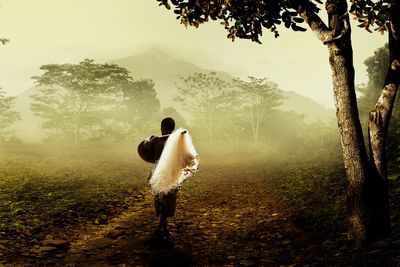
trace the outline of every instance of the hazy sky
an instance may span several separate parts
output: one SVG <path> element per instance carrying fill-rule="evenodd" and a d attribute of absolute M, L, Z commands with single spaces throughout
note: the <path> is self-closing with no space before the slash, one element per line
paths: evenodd
<path fill-rule="evenodd" d="M 296 33 L 282 28 L 280 32 L 281 36 L 276 39 L 268 32 L 264 32 L 261 45 L 245 40 L 238 40 L 233 43 L 226 38 L 226 33 L 222 26 L 215 22 L 206 24 L 197 29 L 193 28 L 187 29 L 176 20 L 174 13 L 158 6 L 157 0 L 4 0 L 0 0 L 0 37 L 8 37 L 12 42 L 0 47 L 0 87 L 4 88 L 10 95 L 17 95 L 33 85 L 31 77 L 40 73 L 39 67 L 44 64 L 53 63 L 76 63 L 85 58 L 93 58 L 100 62 L 136 54 L 150 47 L 160 47 L 172 53 L 175 57 L 191 61 L 201 67 L 225 71 L 237 76 L 244 77 L 251 75 L 259 77 L 266 77 L 278 83 L 282 89 L 294 91 L 310 97 L 329 107 L 333 107 L 333 96 L 327 50 L 309 30 L 305 33 Z M 361 29 L 353 27 L 353 44 L 357 83 L 367 81 L 363 61 L 386 42 L 387 36 L 376 33 L 371 34 Z"/>

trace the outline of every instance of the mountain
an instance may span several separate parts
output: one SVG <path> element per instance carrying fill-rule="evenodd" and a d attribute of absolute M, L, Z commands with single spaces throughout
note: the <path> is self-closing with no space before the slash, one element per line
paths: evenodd
<path fill-rule="evenodd" d="M 153 79 L 162 107 L 174 106 L 173 98 L 176 92 L 176 87 L 175 83 L 179 80 L 179 76 L 187 76 L 195 72 L 206 73 L 213 70 L 204 69 L 192 63 L 177 58 L 158 48 L 148 49 L 147 52 L 128 57 L 110 61 L 110 63 L 116 64 L 129 70 L 132 74 L 135 80 L 138 79 L 148 78 Z M 282 91 L 285 98 L 280 109 L 287 111 L 295 111 L 293 112 L 304 114 L 306 122 L 325 121 L 323 122 L 331 121 L 334 117 L 334 111 L 326 108 L 315 101 L 307 97 L 291 91 Z M 219 77 L 230 82 L 234 77 L 225 72 L 216 71 Z"/>
<path fill-rule="evenodd" d="M 201 68 L 193 63 L 180 59 L 160 49 L 150 49 L 146 52 L 123 58 L 111 60 L 108 62 L 116 64 L 129 70 L 132 74 L 134 80 L 145 79 L 151 79 L 156 83 L 155 88 L 158 94 L 162 107 L 174 106 L 180 112 L 180 108 L 175 106 L 173 99 L 176 92 L 176 82 L 178 82 L 180 76 L 185 77 L 195 72 L 206 73 L 210 72 L 211 70 Z M 30 96 L 36 92 L 37 88 L 33 87 L 16 97 L 16 110 L 20 112 L 22 119 L 15 125 L 17 137 L 27 141 L 36 142 L 41 140 L 45 136 L 44 131 L 40 127 L 43 121 L 40 117 L 37 117 L 32 114 L 30 108 L 31 100 Z M 292 91 L 282 91 L 285 98 L 280 109 L 287 111 L 295 111 L 293 112 L 304 114 L 306 122 L 314 122 L 318 121 L 329 122 L 334 118 L 334 111 L 326 108 L 315 101 Z M 220 78 L 228 81 L 234 78 L 227 73 L 222 71 L 215 71 Z"/>
<path fill-rule="evenodd" d="M 173 106 L 175 105 L 173 98 L 176 92 L 176 82 L 178 82 L 180 77 L 185 77 L 196 72 L 203 73 L 207 73 L 211 71 L 206 69 L 201 68 L 194 64 L 177 58 L 158 48 L 152 48 L 143 53 L 119 59 L 111 60 L 110 63 L 116 64 L 129 70 L 132 74 L 134 80 L 143 79 L 151 79 L 156 83 L 155 88 L 157 91 L 162 107 Z M 231 80 L 233 76 L 221 71 L 216 71 L 219 77 L 226 80 Z"/>
<path fill-rule="evenodd" d="M 293 111 L 305 115 L 305 122 L 309 123 L 321 121 L 322 122 L 328 123 L 332 122 L 335 118 L 335 113 L 333 109 L 329 109 L 321 105 L 315 101 L 310 98 L 297 93 L 292 91 L 283 91 L 282 93 L 285 98 L 282 105 L 279 109 L 286 111 Z"/>

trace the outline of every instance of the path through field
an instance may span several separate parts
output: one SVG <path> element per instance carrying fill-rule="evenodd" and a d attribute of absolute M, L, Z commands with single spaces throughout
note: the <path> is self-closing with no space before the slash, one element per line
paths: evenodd
<path fill-rule="evenodd" d="M 250 168 L 237 172 L 216 166 L 210 166 L 200 171 L 198 175 L 183 184 L 178 196 L 177 214 L 170 221 L 171 241 L 167 242 L 158 239 L 154 235 L 157 219 L 154 215 L 153 200 L 149 188 L 142 188 L 129 204 L 129 209 L 103 225 L 87 224 L 71 232 L 68 250 L 62 253 L 51 254 L 47 257 L 30 261 L 32 265 L 44 263 L 57 266 L 160 266 L 215 265 L 241 265 L 246 266 L 261 265 L 292 264 L 303 262 L 307 256 L 304 244 L 308 238 L 292 224 L 283 208 L 279 206 L 269 194 L 262 177 L 257 177 L 261 172 L 252 172 Z"/>
<path fill-rule="evenodd" d="M 212 175 L 204 170 L 184 184 L 178 196 L 178 204 L 176 216 L 170 220 L 170 230 L 172 234 L 172 240 L 166 243 L 156 238 L 153 233 L 157 220 L 154 215 L 153 200 L 148 188 L 142 189 L 129 209 L 103 226 L 91 226 L 76 233 L 68 251 L 65 257 L 55 264 L 74 266 L 98 266 L 165 265 L 183 266 L 191 264 L 199 265 L 206 264 L 226 265 L 231 264 L 249 266 L 253 265 L 288 264 L 302 261 L 301 257 L 297 259 L 291 249 L 293 241 L 300 240 L 304 243 L 304 237 L 288 220 L 284 211 L 269 196 L 262 178 L 252 177 L 250 173 L 240 173 L 228 172 L 222 168 L 217 168 L 212 170 Z"/>
<path fill-rule="evenodd" d="M 25 266 L 205 266 L 397 266 L 400 261 L 400 247 L 398 202 L 392 201 L 393 237 L 359 250 L 352 248 L 346 241 L 345 198 L 344 170 L 339 163 L 298 161 L 271 162 L 245 162 L 203 163 L 199 173 L 184 183 L 179 191 L 176 216 L 170 219 L 171 241 L 166 242 L 153 235 L 158 221 L 154 214 L 153 199 L 146 181 L 146 174 L 151 165 L 143 166 L 105 161 L 75 169 L 61 168 L 59 173 L 49 175 L 33 172 L 35 165 L 26 171 L 7 178 L 8 183 L 2 189 L 3 204 L 0 223 L 0 267 Z M 400 175 L 391 184 L 391 199 L 399 199 Z M 18 168 L 3 166 L 3 173 L 14 173 Z M 20 181 L 16 178 L 31 175 L 31 179 Z"/>

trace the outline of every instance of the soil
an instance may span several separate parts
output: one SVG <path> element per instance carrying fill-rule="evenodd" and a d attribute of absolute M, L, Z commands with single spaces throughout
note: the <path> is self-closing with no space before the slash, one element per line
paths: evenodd
<path fill-rule="evenodd" d="M 311 245 L 307 236 L 291 222 L 285 208 L 271 197 L 262 177 L 257 178 L 258 173 L 237 173 L 214 167 L 212 176 L 205 169 L 183 184 L 178 194 L 177 210 L 175 216 L 169 219 L 169 229 L 172 235 L 170 240 L 166 241 L 157 237 L 154 232 L 158 221 L 154 214 L 153 199 L 149 188 L 145 187 L 135 192 L 133 197 L 126 198 L 130 208 L 110 219 L 101 217 L 94 222 L 82 222 L 79 226 L 68 229 L 57 229 L 46 236 L 45 240 L 31 248 L 29 252 L 13 260 L 13 265 L 34 266 L 176 266 L 203 265 L 230 265 L 253 266 L 288 265 L 295 266 L 300 263 L 307 262 L 307 250 Z"/>

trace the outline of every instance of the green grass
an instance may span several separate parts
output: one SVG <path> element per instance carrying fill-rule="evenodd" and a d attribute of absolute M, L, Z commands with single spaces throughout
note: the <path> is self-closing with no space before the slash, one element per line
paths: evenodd
<path fill-rule="evenodd" d="M 73 226 L 83 222 L 101 223 L 118 213 L 127 208 L 125 198 L 134 196 L 138 190 L 146 184 L 149 167 L 134 159 L 129 149 L 124 152 L 107 149 L 107 147 L 92 149 L 78 150 L 59 147 L 56 151 L 49 149 L 38 150 L 37 146 L 26 146 L 25 150 L 10 148 L 0 156 L 0 239 L 11 240 L 16 247 L 36 242 L 55 228 L 63 228 Z"/>
<path fill-rule="evenodd" d="M 130 199 L 141 189 L 147 187 L 147 175 L 152 166 L 143 162 L 137 157 L 135 144 L 105 145 L 85 145 L 77 147 L 59 144 L 54 146 L 10 144 L 0 149 L 0 240 L 8 240 L 7 246 L 8 252 L 17 254 L 44 239 L 46 234 L 63 232 L 67 235 L 73 228 L 88 224 L 101 224 L 117 215 L 131 205 Z M 263 177 L 272 197 L 288 210 L 292 221 L 309 236 L 310 242 L 298 249 L 307 249 L 311 265 L 319 263 L 331 265 L 372 266 L 376 263 L 392 265 L 400 261 L 400 201 L 400 174 L 395 170 L 391 170 L 390 185 L 393 237 L 360 250 L 353 250 L 346 245 L 346 228 L 345 209 L 346 185 L 343 165 L 339 157 L 325 155 L 313 158 L 285 153 L 278 153 L 265 146 L 258 146 L 257 154 L 232 144 L 228 149 L 216 152 L 211 149 L 200 150 L 201 171 L 208 170 L 204 166 L 215 166 L 229 172 L 236 170 L 235 166 L 240 165 L 241 175 Z M 207 175 L 218 177 L 218 171 Z"/>

